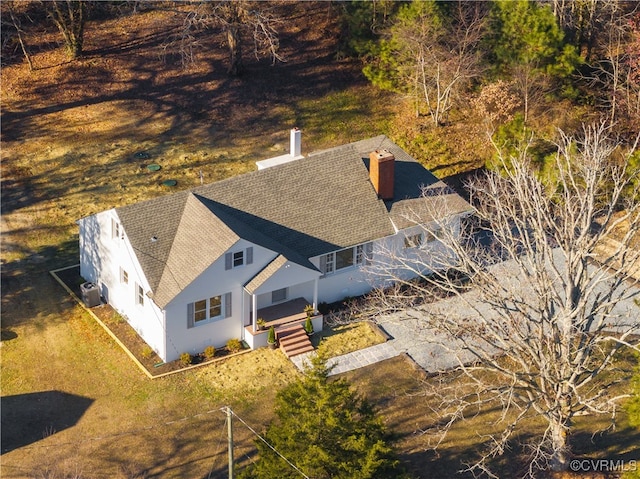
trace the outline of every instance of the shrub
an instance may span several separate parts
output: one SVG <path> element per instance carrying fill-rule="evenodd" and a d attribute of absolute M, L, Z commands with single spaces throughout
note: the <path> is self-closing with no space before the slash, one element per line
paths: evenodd
<path fill-rule="evenodd" d="M 154 352 L 152 348 L 150 346 L 146 345 L 142 348 L 141 355 L 144 359 L 150 359 Z"/>
<path fill-rule="evenodd" d="M 303 311 L 307 316 L 308 317 L 314 316 L 313 315 L 315 311 L 312 305 L 306 305 Z"/>
<path fill-rule="evenodd" d="M 232 353 L 238 352 L 242 349 L 242 345 L 239 339 L 230 339 L 226 344 L 227 349 Z"/>
<path fill-rule="evenodd" d="M 180 354 L 180 361 L 182 365 L 187 366 L 191 364 L 192 364 L 192 357 L 190 353 L 185 353 L 187 352 Z"/>
<path fill-rule="evenodd" d="M 204 355 L 206 359 L 212 359 L 215 355 L 216 350 L 215 347 L 211 346 L 207 346 L 204 351 Z"/>
<path fill-rule="evenodd" d="M 321 314 L 326 315 L 329 313 L 330 309 L 328 303 L 324 302 L 320 302 L 318 305 L 318 310 Z"/>
<path fill-rule="evenodd" d="M 269 329 L 268 333 L 267 342 L 270 344 L 275 344 L 276 342 L 275 329 L 272 325 Z"/>
<path fill-rule="evenodd" d="M 307 317 L 304 324 L 304 329 L 307 334 L 310 335 L 314 333 L 314 329 L 313 324 L 311 318 L 311 316 L 307 316 Z"/>

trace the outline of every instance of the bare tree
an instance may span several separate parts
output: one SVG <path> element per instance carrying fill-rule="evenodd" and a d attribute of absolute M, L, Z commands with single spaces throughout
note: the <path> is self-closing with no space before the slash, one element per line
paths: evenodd
<path fill-rule="evenodd" d="M 183 66 L 193 61 L 194 49 L 197 45 L 196 35 L 200 32 L 213 30 L 217 28 L 222 30 L 228 50 L 229 58 L 228 73 L 235 76 L 240 75 L 244 70 L 243 59 L 244 45 L 249 38 L 252 43 L 252 51 L 256 58 L 263 56 L 269 56 L 273 63 L 283 60 L 279 52 L 279 42 L 277 26 L 280 20 L 273 12 L 274 3 L 245 0 L 219 0 L 198 2 L 189 5 L 184 10 L 184 20 L 179 32 L 171 36 L 165 46 L 165 50 L 177 47 Z"/>
<path fill-rule="evenodd" d="M 443 123 L 452 107 L 458 93 L 475 77 L 479 75 L 481 53 L 479 47 L 485 24 L 487 9 L 484 3 L 458 1 L 446 5 L 450 11 L 448 15 L 443 14 L 434 2 L 414 2 L 400 9 L 394 24 L 390 28 L 382 51 L 373 64 L 365 68 L 365 74 L 375 83 L 384 88 L 390 88 L 406 93 L 415 103 L 417 117 L 425 108 L 434 124 L 439 125 Z"/>
<path fill-rule="evenodd" d="M 434 393 L 441 398 L 442 423 L 448 427 L 481 405 L 492 404 L 502 409 L 500 434 L 488 438 L 488 452 L 470 469 L 488 472 L 487 459 L 507 449 L 522 421 L 541 418 L 547 428 L 532 441 L 528 475 L 533 477 L 538 469 L 567 470 L 571 453 L 568 439 L 575 414 L 615 413 L 619 398 L 612 382 L 603 386 L 601 375 L 614 367 L 614 358 L 620 347 L 640 348 L 633 335 L 640 332 L 637 307 L 632 302 L 640 275 L 639 250 L 633 244 L 640 232 L 640 206 L 636 190 L 630 191 L 635 172 L 628 171 L 629 158 L 636 146 L 623 148 L 604 124 L 584 127 L 579 139 L 560 132 L 553 175 L 544 179 L 527 159 L 526 148 L 518 158 L 503 158 L 501 173 L 490 172 L 468 186 L 477 211 L 476 222 L 460 222 L 446 214 L 446 196 L 425 198 L 422 210 L 413 212 L 415 224 L 425 224 L 423 236 L 437 237 L 438 241 L 423 242 L 411 261 L 390 248 L 372 260 L 371 273 L 396 285 L 388 292 L 378 291 L 380 303 L 368 303 L 368 308 L 401 311 L 404 318 L 417 318 L 417 324 L 433 332 L 434 341 L 456 361 L 452 373 L 459 381 L 441 384 Z M 420 281 L 406 280 L 410 272 L 419 275 Z M 632 371 L 626 371 L 618 379 L 628 378 Z"/>
<path fill-rule="evenodd" d="M 58 28 L 63 37 L 69 56 L 73 59 L 79 57 L 82 53 L 84 37 L 84 30 L 86 19 L 86 6 L 87 2 L 84 0 L 61 0 L 43 1 L 41 0 L 50 17 Z"/>
<path fill-rule="evenodd" d="M 596 2 L 601 5 L 599 15 L 600 21 L 604 26 L 593 42 L 594 56 L 589 65 L 589 70 L 582 76 L 589 86 L 595 89 L 598 93 L 596 97 L 597 105 L 604 111 L 608 112 L 611 122 L 624 120 L 633 127 L 640 113 L 640 84 L 637 80 L 637 66 L 634 62 L 638 40 L 638 20 L 640 13 L 637 9 L 629 11 L 629 4 L 617 2 Z"/>
<path fill-rule="evenodd" d="M 6 22 L 6 25 L 11 27 L 15 31 L 15 35 L 24 57 L 27 62 L 30 71 L 33 71 L 33 65 L 30 54 L 29 54 L 24 36 L 24 31 L 22 27 L 22 23 L 19 16 L 15 10 L 14 0 L 9 0 L 2 4 L 8 10 L 10 22 Z M 5 24 L 4 18 L 0 19 L 3 25 Z"/>
<path fill-rule="evenodd" d="M 584 50 L 584 56 L 588 59 L 590 58 L 595 39 L 599 33 L 599 29 L 604 27 L 601 16 L 602 12 L 608 8 L 612 4 L 621 3 L 617 0 L 613 0 L 609 2 L 601 2 L 597 0 L 583 0 L 579 1 L 567 0 L 548 0 L 551 4 L 554 15 L 557 20 L 559 25 L 567 35 L 570 42 Z"/>

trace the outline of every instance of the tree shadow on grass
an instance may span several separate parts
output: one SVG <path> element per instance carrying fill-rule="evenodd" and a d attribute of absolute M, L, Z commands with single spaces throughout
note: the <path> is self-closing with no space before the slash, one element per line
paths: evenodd
<path fill-rule="evenodd" d="M 36 442 L 48 436 L 74 426 L 84 414 L 94 401 L 93 399 L 59 391 L 44 391 L 42 392 L 30 393 L 8 396 L 0 398 L 1 410 L 1 439 L 2 447 L 0 454 L 4 454 L 13 450 Z"/>
<path fill-rule="evenodd" d="M 617 428 L 596 432 L 585 430 L 574 431 L 570 437 L 573 457 L 580 460 L 607 460 L 609 467 L 615 467 L 611 464 L 627 464 L 640 457 L 640 431 L 621 423 Z M 401 462 L 410 473 L 418 475 L 427 474 L 423 477 L 437 477 L 443 479 L 460 479 L 476 477 L 466 468 L 480 459 L 484 447 L 479 441 L 476 447 L 441 447 L 437 451 L 426 449 L 400 455 Z M 528 470 L 528 457 L 531 451 L 526 445 L 538 438 L 529 432 L 515 437 L 504 454 L 489 458 L 486 465 L 499 477 L 524 477 Z M 614 470 L 603 470 L 602 478 L 619 477 Z M 559 477 L 548 471 L 541 471 L 537 477 L 545 478 Z M 468 433 L 473 434 L 472 429 Z"/>

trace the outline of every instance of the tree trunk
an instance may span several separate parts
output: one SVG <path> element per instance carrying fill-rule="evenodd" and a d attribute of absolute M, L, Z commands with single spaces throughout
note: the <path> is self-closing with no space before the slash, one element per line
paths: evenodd
<path fill-rule="evenodd" d="M 228 73 L 233 76 L 238 76 L 242 74 L 243 69 L 242 60 L 241 35 L 239 27 L 231 24 L 227 29 L 227 40 L 229 51 L 229 57 L 230 63 Z"/>
<path fill-rule="evenodd" d="M 571 400 L 569 394 L 563 394 L 559 401 L 559 412 L 558 416 L 552 419 L 549 425 L 551 430 L 552 448 L 552 453 L 550 463 L 551 471 L 564 471 L 568 470 L 570 458 L 570 448 L 568 442 L 568 434 L 571 424 Z"/>
<path fill-rule="evenodd" d="M 63 36 L 69 56 L 73 59 L 78 58 L 82 53 L 86 6 L 85 5 L 85 0 L 57 0 L 44 4 L 53 8 L 50 12 L 51 17 Z"/>
<path fill-rule="evenodd" d="M 18 40 L 22 50 L 24 56 L 28 64 L 30 71 L 33 71 L 33 66 L 32 61 L 28 52 L 22 36 L 22 32 L 20 23 L 15 14 L 13 9 L 12 2 L 7 2 L 8 9 L 13 25 L 16 30 Z"/>
<path fill-rule="evenodd" d="M 567 431 L 565 427 L 559 424 L 554 424 L 552 432 L 553 452 L 551 459 L 551 470 L 556 471 L 564 471 L 568 469 L 569 457 L 569 452 L 567 442 Z"/>

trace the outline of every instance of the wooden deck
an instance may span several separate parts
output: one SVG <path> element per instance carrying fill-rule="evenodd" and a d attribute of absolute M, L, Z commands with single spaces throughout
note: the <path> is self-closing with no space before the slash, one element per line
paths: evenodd
<path fill-rule="evenodd" d="M 274 326 L 277 335 L 281 332 L 292 327 L 302 330 L 302 328 L 307 316 L 304 309 L 310 302 L 303 298 L 295 298 L 295 299 L 271 306 L 263 308 L 258 310 L 257 318 L 262 318 L 265 322 L 264 329 L 253 332 L 253 324 L 245 326 L 245 338 L 252 349 L 267 346 L 267 337 L 270 326 Z M 314 328 L 319 331 L 323 328 L 323 316 L 319 314 L 312 317 Z M 297 346 L 293 351 L 287 351 L 287 354 L 298 354 L 305 351 L 299 351 Z"/>
<path fill-rule="evenodd" d="M 262 318 L 266 324 L 266 328 L 270 327 L 271 325 L 276 326 L 306 319 L 306 315 L 304 309 L 309 303 L 305 298 L 297 298 L 292 300 L 279 304 L 260 309 L 258 309 L 257 318 Z"/>

